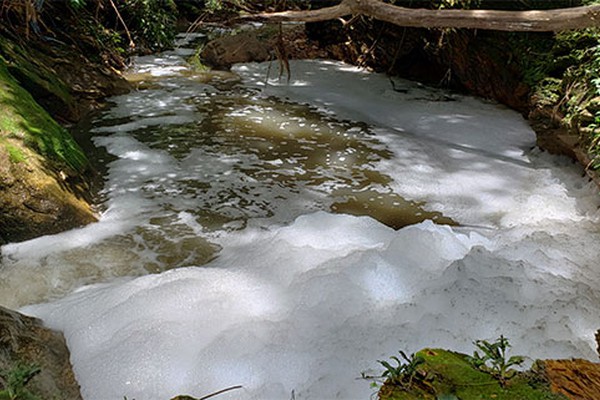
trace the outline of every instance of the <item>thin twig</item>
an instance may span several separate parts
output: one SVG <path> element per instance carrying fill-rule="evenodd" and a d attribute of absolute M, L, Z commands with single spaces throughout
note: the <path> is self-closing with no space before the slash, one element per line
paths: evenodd
<path fill-rule="evenodd" d="M 109 1 L 117 16 L 117 17 L 124 28 L 127 36 L 129 40 L 129 45 L 130 49 L 134 49 L 135 47 L 135 43 L 132 38 L 129 30 L 118 9 L 113 0 L 109 0 Z"/>
<path fill-rule="evenodd" d="M 268 82 L 271 70 L 273 59 L 273 55 L 271 52 L 270 57 L 269 64 L 267 68 L 265 79 L 265 90 L 268 86 Z"/>
<path fill-rule="evenodd" d="M 206 396 L 200 398 L 197 400 L 205 400 L 223 393 L 234 390 L 239 389 L 243 388 L 242 387 L 241 385 L 237 385 L 235 386 L 229 387 L 210 394 Z"/>

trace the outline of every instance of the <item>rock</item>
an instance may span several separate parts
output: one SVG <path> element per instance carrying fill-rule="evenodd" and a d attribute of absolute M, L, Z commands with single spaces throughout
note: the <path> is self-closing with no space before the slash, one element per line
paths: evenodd
<path fill-rule="evenodd" d="M 68 131 L 55 121 L 75 122 L 107 96 L 127 92 L 132 87 L 114 68 L 124 67 L 123 61 L 114 57 L 116 51 L 85 29 L 80 29 L 81 20 L 74 15 L 64 15 L 58 8 L 44 8 L 49 12 L 39 19 L 52 20 L 54 29 L 62 24 L 70 29 L 59 30 L 59 35 L 32 34 L 27 37 L 20 29 L 21 25 L 0 25 L 0 244 L 25 240 L 44 235 L 57 233 L 93 222 L 96 218 L 89 204 L 91 171 L 87 157 Z M 69 43 L 79 43 L 75 47 Z"/>
<path fill-rule="evenodd" d="M 93 211 L 85 199 L 86 186 L 84 179 L 88 166 L 88 159 L 67 131 L 58 125 L 27 91 L 23 89 L 9 72 L 5 60 L 0 56 L 0 190 L 0 241 L 5 242 L 21 241 L 46 234 L 56 233 L 92 222 L 96 220 Z"/>
<path fill-rule="evenodd" d="M 69 361 L 69 353 L 62 335 L 43 327 L 41 321 L 4 308 L 0 306 L 0 376 L 5 376 L 10 371 L 25 365 L 38 367 L 39 370 L 24 387 L 40 399 L 80 400 L 81 395 Z M 1 378 L 0 380 L 0 394 L 6 383 Z"/>
<path fill-rule="evenodd" d="M 208 43 L 201 54 L 202 59 L 209 65 L 216 68 L 230 68 L 234 63 L 260 62 L 269 60 L 272 48 L 268 42 L 259 40 L 257 33 L 253 31 L 246 31 L 239 34 L 231 36 L 224 36 Z"/>
<path fill-rule="evenodd" d="M 595 400 L 600 399 L 600 364 L 591 362 L 587 360 L 576 359 L 572 360 L 547 360 L 543 361 L 545 372 L 554 393 L 559 393 L 573 400 Z"/>
<path fill-rule="evenodd" d="M 282 45 L 280 49 L 290 59 L 306 59 L 323 58 L 327 56 L 327 51 L 319 47 L 316 41 L 310 40 L 307 36 L 303 25 L 283 26 L 280 38 L 280 30 L 271 26 L 267 26 L 253 30 L 245 30 L 234 35 L 221 37 L 208 43 L 201 54 L 202 61 L 212 67 L 220 69 L 229 69 L 233 64 L 240 63 L 269 61 L 276 58 L 278 41 Z"/>
<path fill-rule="evenodd" d="M 0 145 L 0 162 L 3 166 L 0 170 L 0 215 L 0 242 L 17 242 L 48 234 L 56 233 L 92 222 L 96 220 L 93 212 L 88 203 L 69 190 L 65 190 L 65 184 L 60 182 L 60 178 L 44 170 L 42 161 L 33 152 L 27 151 L 23 153 L 28 157 L 27 162 L 16 163 L 10 160 L 5 148 Z M 2 169 L 9 171 L 3 173 Z"/>

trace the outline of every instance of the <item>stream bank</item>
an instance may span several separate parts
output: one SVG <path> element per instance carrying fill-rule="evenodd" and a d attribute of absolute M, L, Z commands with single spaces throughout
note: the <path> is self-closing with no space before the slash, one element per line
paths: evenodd
<path fill-rule="evenodd" d="M 348 27 L 337 21 L 307 25 L 308 37 L 320 41 L 331 57 L 389 74 L 497 101 L 522 113 L 536 133 L 538 147 L 553 154 L 565 155 L 581 164 L 589 178 L 600 184 L 597 171 L 600 166 L 598 132 L 600 117 L 600 91 L 598 84 L 600 57 L 600 31 L 594 28 L 556 33 L 514 33 L 457 29 L 435 30 L 404 28 L 373 20 L 360 19 Z"/>
<path fill-rule="evenodd" d="M 119 73 L 125 65 L 122 57 L 110 40 L 111 34 L 82 10 L 75 12 L 67 2 L 46 2 L 43 8 L 25 11 L 28 2 L 3 3 L 0 9 L 0 163 L 0 245 L 61 232 L 96 221 L 98 216 L 92 206 L 94 186 L 101 178 L 91 166 L 88 157 L 66 128 L 77 122 L 91 111 L 101 106 L 105 97 L 130 91 L 130 85 Z M 54 399 L 79 400 L 81 396 L 69 360 L 69 353 L 62 334 L 44 327 L 41 321 L 24 316 L 0 306 L 0 398 Z M 37 1 L 39 8 L 45 3 Z"/>
<path fill-rule="evenodd" d="M 112 65 L 84 57 L 82 50 L 65 42 L 86 43 L 86 39 L 75 32 L 72 36 L 56 39 L 31 33 L 28 37 L 16 27 L 11 31 L 7 25 L 0 28 L 0 108 L 2 116 L 0 123 L 0 243 L 17 242 L 48 234 L 57 233 L 96 221 L 96 216 L 90 205 L 91 198 L 90 187 L 93 176 L 87 157 L 68 131 L 56 121 L 66 124 L 75 122 L 91 109 L 95 108 L 104 97 L 128 91 L 129 85 Z M 108 52 L 97 43 L 96 55 Z"/>

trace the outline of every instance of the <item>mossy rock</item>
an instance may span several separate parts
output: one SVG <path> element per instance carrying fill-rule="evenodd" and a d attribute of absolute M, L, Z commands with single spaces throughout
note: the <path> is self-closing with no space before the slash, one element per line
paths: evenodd
<path fill-rule="evenodd" d="M 54 168 L 75 174 L 83 173 L 89 162 L 86 157 L 69 133 L 56 122 L 50 116 L 33 98 L 30 93 L 23 89 L 9 72 L 7 61 L 0 57 L 0 137 L 5 139 L 10 138 L 21 140 L 24 145 L 49 160 Z"/>
<path fill-rule="evenodd" d="M 63 336 L 59 333 L 44 327 L 40 320 L 26 316 L 0 306 L 0 399 L 39 400 L 81 400 L 81 395 L 69 360 L 70 355 Z M 16 397 L 8 395 L 9 388 L 18 393 Z M 15 381 L 14 375 L 22 377 Z"/>
<path fill-rule="evenodd" d="M 441 399 L 482 400 L 486 399 L 493 400 L 566 400 L 562 395 L 553 394 L 546 383 L 543 375 L 533 372 L 519 373 L 512 378 L 503 386 L 500 381 L 490 374 L 477 369 L 469 362 L 467 355 L 440 349 L 424 349 L 415 354 L 415 358 L 421 356 L 425 362 L 419 366 L 418 373 L 410 384 L 398 384 L 390 380 L 386 381 L 379 392 L 379 398 L 383 400 L 437 400 Z"/>
<path fill-rule="evenodd" d="M 56 233 L 94 221 L 95 217 L 89 205 L 83 198 L 86 190 L 84 175 L 88 167 L 88 161 L 84 153 L 68 132 L 57 123 L 10 74 L 6 60 L 0 56 L 0 243 L 24 240 L 45 234 Z"/>

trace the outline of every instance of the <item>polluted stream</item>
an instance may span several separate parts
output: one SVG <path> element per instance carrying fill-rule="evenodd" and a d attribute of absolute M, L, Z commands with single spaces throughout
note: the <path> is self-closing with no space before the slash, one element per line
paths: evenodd
<path fill-rule="evenodd" d="M 317 60 L 291 62 L 291 79 L 279 79 L 269 63 L 236 65 L 231 73 L 196 71 L 184 61 L 193 51 L 188 43 L 199 35 L 179 36 L 180 47 L 171 52 L 138 58 L 130 75 L 138 89 L 110 99 L 110 106 L 94 119 L 89 134 L 107 164 L 97 223 L 61 234 L 3 246 L 0 273 L 0 304 L 39 318 L 65 335 L 84 399 L 167 399 L 182 393 L 197 397 L 235 386 L 219 399 L 369 399 L 374 390 L 362 376 L 382 373 L 379 362 L 402 350 L 409 353 L 424 347 L 442 347 L 472 353 L 474 340 L 508 336 L 514 353 L 534 358 L 596 358 L 594 333 L 600 326 L 600 274 L 597 264 L 600 237 L 597 188 L 582 177 L 581 169 L 567 160 L 535 149 L 535 136 L 521 116 L 499 105 L 398 80 L 391 86 L 389 78 L 337 62 Z"/>

